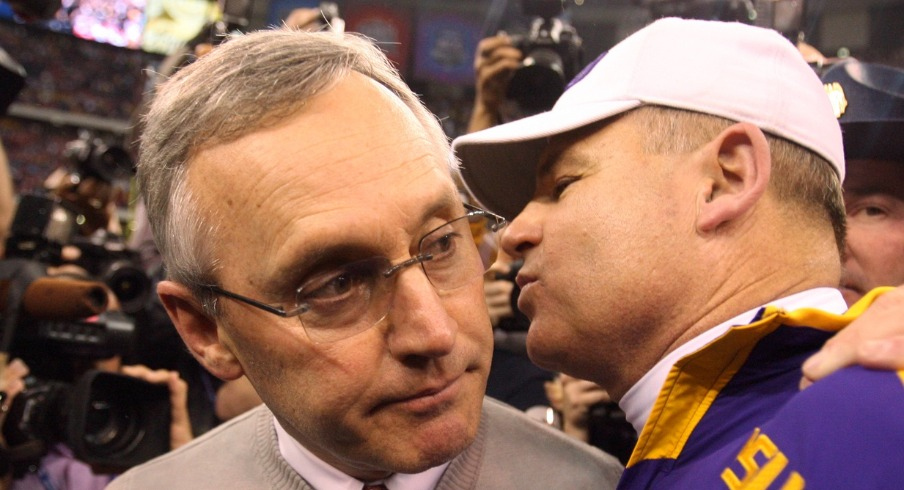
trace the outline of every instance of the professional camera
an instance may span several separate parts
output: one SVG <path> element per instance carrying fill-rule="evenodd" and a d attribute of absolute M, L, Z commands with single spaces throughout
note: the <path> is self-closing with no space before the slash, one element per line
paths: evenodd
<path fill-rule="evenodd" d="M 108 184 L 130 178 L 134 173 L 134 164 L 128 152 L 121 146 L 109 143 L 87 131 L 82 131 L 79 138 L 67 144 L 64 154 L 74 165 L 73 173 L 81 178 L 94 177 Z"/>
<path fill-rule="evenodd" d="M 551 109 L 555 102 L 564 91 L 567 84 L 583 66 L 583 54 L 582 41 L 573 26 L 558 16 L 564 10 L 564 3 L 560 0 L 523 0 L 522 5 L 524 13 L 534 17 L 528 36 L 512 36 L 513 45 L 524 54 L 521 67 L 515 71 L 508 87 L 506 96 L 517 103 L 523 113 L 532 114 Z"/>
<path fill-rule="evenodd" d="M 6 256 L 10 258 L 21 258 L 34 260 L 49 265 L 59 265 L 63 263 L 63 247 L 70 247 L 77 252 L 77 257 L 66 262 L 83 268 L 93 279 L 102 281 L 113 291 L 120 303 L 120 309 L 127 313 L 135 313 L 145 306 L 152 293 L 152 281 L 141 267 L 139 253 L 127 248 L 120 237 L 100 231 L 88 237 L 78 235 L 79 212 L 70 202 L 37 195 L 23 195 L 20 199 L 6 246 Z"/>
<path fill-rule="evenodd" d="M 26 389 L 14 399 L 3 427 L 3 434 L 10 448 L 27 448 L 27 452 L 21 449 L 17 451 L 22 459 L 13 462 L 14 474 L 19 477 L 46 452 L 49 444 L 62 442 L 72 449 L 77 458 L 107 472 L 117 473 L 169 451 L 170 408 L 167 388 L 124 375 L 92 370 L 86 373 L 73 385 L 55 381 L 42 381 L 32 377 L 26 380 Z"/>
<path fill-rule="evenodd" d="M 23 360 L 29 367 L 31 376 L 26 379 L 26 389 L 15 397 L 2 427 L 15 476 L 20 476 L 31 467 L 35 467 L 54 443 L 65 443 L 80 460 L 109 471 L 121 471 L 168 451 L 170 415 L 168 388 L 123 375 L 99 372 L 89 368 L 95 361 L 131 351 L 135 324 L 124 314 L 107 310 L 107 288 L 100 282 L 47 276 L 47 266 L 25 258 L 0 260 L 1 352 Z"/>

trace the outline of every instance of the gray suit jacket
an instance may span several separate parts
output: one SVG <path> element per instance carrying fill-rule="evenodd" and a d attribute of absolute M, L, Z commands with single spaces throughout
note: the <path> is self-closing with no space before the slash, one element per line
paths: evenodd
<path fill-rule="evenodd" d="M 614 489 L 623 468 L 616 459 L 588 445 L 576 441 L 529 418 L 520 412 L 492 399 L 485 399 L 481 422 L 474 443 L 452 461 L 437 486 L 436 490 L 456 490 L 555 489 Z M 189 490 L 208 489 L 295 489 L 314 490 L 282 457 L 279 451 L 272 414 L 264 405 L 220 426 L 183 447 L 130 470 L 114 480 L 107 489 Z"/>

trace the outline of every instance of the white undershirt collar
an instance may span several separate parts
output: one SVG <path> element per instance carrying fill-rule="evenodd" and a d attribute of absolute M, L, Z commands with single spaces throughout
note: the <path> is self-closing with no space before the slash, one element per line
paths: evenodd
<path fill-rule="evenodd" d="M 286 432 L 279 422 L 274 418 L 274 424 L 277 435 L 280 453 L 290 466 L 297 472 L 313 487 L 318 490 L 362 490 L 363 482 L 343 473 L 317 457 Z M 436 486 L 449 463 L 446 463 L 416 474 L 405 474 L 397 473 L 382 481 L 389 490 L 433 490 Z"/>
<path fill-rule="evenodd" d="M 733 326 L 750 324 L 762 307 L 758 307 L 743 313 L 706 331 L 687 342 L 665 356 L 636 383 L 632 386 L 619 402 L 620 408 L 625 412 L 627 420 L 631 422 L 638 434 L 640 434 L 650 414 L 661 389 L 667 378 L 672 366 L 681 358 L 700 349 L 725 333 Z M 804 307 L 812 307 L 836 314 L 842 314 L 848 309 L 840 292 L 833 288 L 815 288 L 773 301 L 767 304 L 791 311 Z"/>

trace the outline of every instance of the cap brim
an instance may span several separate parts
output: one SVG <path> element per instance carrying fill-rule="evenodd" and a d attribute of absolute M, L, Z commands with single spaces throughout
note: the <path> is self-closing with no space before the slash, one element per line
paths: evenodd
<path fill-rule="evenodd" d="M 549 138 L 619 114 L 641 105 L 640 100 L 617 100 L 584 105 L 579 107 L 558 107 L 543 113 L 459 137 L 453 143 L 453 150 L 461 162 L 460 175 L 467 189 L 482 207 L 510 219 L 514 218 L 527 204 L 533 196 L 536 182 L 536 166 Z"/>

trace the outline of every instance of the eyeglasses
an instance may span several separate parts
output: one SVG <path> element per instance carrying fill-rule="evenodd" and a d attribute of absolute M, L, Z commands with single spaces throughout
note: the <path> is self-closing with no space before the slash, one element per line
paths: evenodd
<path fill-rule="evenodd" d="M 497 242 L 495 234 L 507 224 L 505 218 L 465 204 L 468 211 L 464 216 L 448 222 L 426 234 L 418 241 L 418 254 L 394 265 L 386 257 L 374 257 L 342 265 L 307 278 L 295 291 L 293 302 L 280 305 L 267 304 L 226 290 L 214 285 L 201 285 L 207 290 L 285 318 L 297 316 L 310 340 L 320 343 L 334 342 L 353 336 L 381 322 L 390 312 L 397 273 L 418 263 L 437 292 L 451 291 L 471 283 L 483 275 L 496 258 Z"/>

